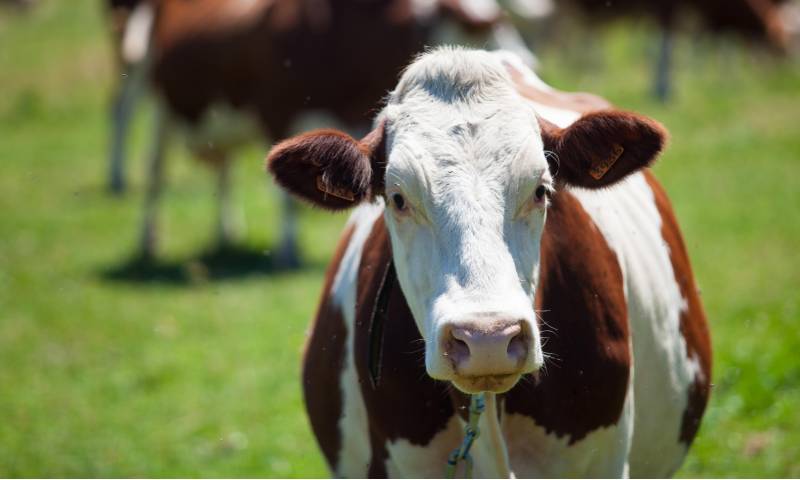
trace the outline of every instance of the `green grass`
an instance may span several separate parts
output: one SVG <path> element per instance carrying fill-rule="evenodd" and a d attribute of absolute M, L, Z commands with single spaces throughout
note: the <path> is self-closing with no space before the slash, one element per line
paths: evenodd
<path fill-rule="evenodd" d="M 134 250 L 142 193 L 143 162 L 130 162 L 131 192 L 120 200 L 104 194 L 107 98 L 112 72 L 100 2 L 88 0 L 48 1 L 23 18 L 0 13 L 0 476 L 327 476 L 302 408 L 298 364 L 308 322 L 315 307 L 325 267 L 344 217 L 306 210 L 302 222 L 302 242 L 310 267 L 298 272 L 210 278 L 196 259 L 210 243 L 213 212 L 213 178 L 205 168 L 187 159 L 181 148 L 174 147 L 168 168 L 169 187 L 164 199 L 162 257 L 178 273 L 152 282 L 114 280 L 104 273 L 123 264 Z M 664 107 L 650 99 L 650 46 L 656 38 L 643 28 L 617 24 L 593 37 L 590 50 L 564 40 L 540 51 L 545 79 L 560 87 L 598 92 L 623 107 L 644 112 L 664 122 L 672 133 L 671 147 L 655 169 L 672 197 L 685 234 L 712 327 L 715 350 L 714 394 L 698 438 L 680 474 L 684 476 L 800 476 L 800 333 L 800 211 L 800 66 L 796 62 L 779 62 L 735 45 L 717 46 L 683 37 L 678 41 L 675 100 Z M 263 148 L 244 151 L 236 167 L 236 197 L 246 229 L 242 244 L 257 252 L 275 245 L 277 192 L 262 173 Z M 136 126 L 132 161 L 144 153 L 146 107 Z"/>

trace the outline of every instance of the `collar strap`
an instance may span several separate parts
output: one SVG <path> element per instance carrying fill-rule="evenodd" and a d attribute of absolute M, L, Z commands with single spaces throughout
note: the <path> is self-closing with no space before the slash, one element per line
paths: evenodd
<path fill-rule="evenodd" d="M 367 352 L 368 357 L 367 362 L 371 385 L 373 389 L 377 388 L 380 382 L 380 378 L 383 346 L 383 334 L 389 300 L 396 280 L 396 275 L 392 259 L 390 259 L 383 274 L 375 303 L 373 307 L 370 319 L 368 335 L 369 341 Z"/>

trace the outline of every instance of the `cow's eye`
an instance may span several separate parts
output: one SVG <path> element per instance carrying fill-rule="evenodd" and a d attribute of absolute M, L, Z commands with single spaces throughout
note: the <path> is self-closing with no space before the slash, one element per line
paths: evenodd
<path fill-rule="evenodd" d="M 398 193 L 393 193 L 391 196 L 391 200 L 394 207 L 398 212 L 404 212 L 406 209 L 406 203 L 405 199 L 402 194 Z"/>
<path fill-rule="evenodd" d="M 543 185 L 539 185 L 535 191 L 535 199 L 538 203 L 539 202 L 543 200 L 547 192 L 547 188 Z"/>

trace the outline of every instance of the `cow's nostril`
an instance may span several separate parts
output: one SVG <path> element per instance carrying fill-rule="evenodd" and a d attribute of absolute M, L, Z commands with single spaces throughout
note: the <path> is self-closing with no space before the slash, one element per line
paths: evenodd
<path fill-rule="evenodd" d="M 519 361 L 524 360 L 528 353 L 529 346 L 527 338 L 524 333 L 521 332 L 512 337 L 507 348 L 507 353 L 509 358 L 514 361 Z"/>
<path fill-rule="evenodd" d="M 455 335 L 452 335 L 446 349 L 446 355 L 450 357 L 455 366 L 467 361 L 470 355 L 470 350 L 467 342 L 459 338 Z"/>

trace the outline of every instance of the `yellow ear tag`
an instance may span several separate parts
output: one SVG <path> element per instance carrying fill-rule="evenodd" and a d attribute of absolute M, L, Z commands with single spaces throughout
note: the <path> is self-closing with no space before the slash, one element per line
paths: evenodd
<path fill-rule="evenodd" d="M 590 168 L 589 173 L 594 179 L 599 180 L 606 174 L 617 161 L 624 152 L 624 148 L 620 145 L 614 144 L 611 156 L 604 160 L 594 165 Z"/>
<path fill-rule="evenodd" d="M 343 188 L 336 187 L 328 184 L 323 180 L 322 176 L 316 176 L 316 183 L 317 189 L 321 191 L 326 194 L 342 199 L 353 202 L 355 200 L 355 196 L 353 192 L 347 189 Z"/>

